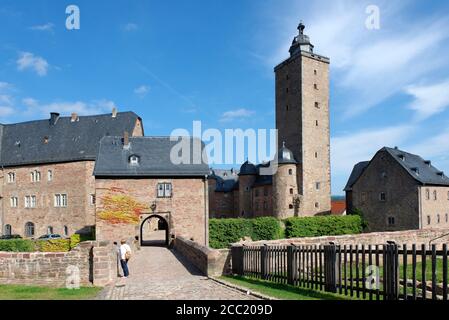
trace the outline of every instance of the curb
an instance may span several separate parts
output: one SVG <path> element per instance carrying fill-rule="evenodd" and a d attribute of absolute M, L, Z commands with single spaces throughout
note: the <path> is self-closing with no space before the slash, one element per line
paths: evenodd
<path fill-rule="evenodd" d="M 279 300 L 279 299 L 269 296 L 256 292 L 253 291 L 249 289 L 236 285 L 220 279 L 218 279 L 214 277 L 207 277 L 211 280 L 216 282 L 220 284 L 239 291 L 244 293 L 248 295 L 248 294 L 261 299 L 266 300 Z"/>

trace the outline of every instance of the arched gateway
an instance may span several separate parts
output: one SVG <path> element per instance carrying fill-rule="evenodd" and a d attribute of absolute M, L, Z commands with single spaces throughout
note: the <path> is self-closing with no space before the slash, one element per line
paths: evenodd
<path fill-rule="evenodd" d="M 170 228 L 169 223 L 167 217 L 157 214 L 152 214 L 142 219 L 140 226 L 140 242 L 141 246 L 168 246 L 170 241 Z"/>

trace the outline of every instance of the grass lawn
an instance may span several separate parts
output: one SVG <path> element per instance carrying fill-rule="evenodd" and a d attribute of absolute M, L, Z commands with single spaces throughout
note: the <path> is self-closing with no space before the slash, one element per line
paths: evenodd
<path fill-rule="evenodd" d="M 35 286 L 13 285 L 0 285 L 0 300 L 85 300 L 94 298 L 102 288 L 94 287 L 84 287 L 72 290 L 64 288 L 39 287 Z"/>
<path fill-rule="evenodd" d="M 306 289 L 284 284 L 275 283 L 258 279 L 247 278 L 235 276 L 222 276 L 220 279 L 250 290 L 256 292 L 272 297 L 284 300 L 351 300 L 351 298 L 335 294 Z"/>

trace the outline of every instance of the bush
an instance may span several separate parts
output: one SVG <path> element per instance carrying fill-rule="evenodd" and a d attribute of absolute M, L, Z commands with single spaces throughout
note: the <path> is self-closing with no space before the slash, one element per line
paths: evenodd
<path fill-rule="evenodd" d="M 362 219 L 359 215 L 349 215 L 347 216 L 327 216 L 291 218 L 286 219 L 285 222 L 286 227 L 285 232 L 287 238 L 307 237 L 326 236 L 352 234 L 357 234 L 363 232 Z"/>
<path fill-rule="evenodd" d="M 90 235 L 84 234 L 73 234 L 70 238 L 70 250 L 74 248 L 81 242 L 94 240 L 95 237 L 91 234 Z"/>
<path fill-rule="evenodd" d="M 0 251 L 15 252 L 31 252 L 35 251 L 35 247 L 33 241 L 24 239 L 12 239 L 10 240 L 0 240 Z"/>
<path fill-rule="evenodd" d="M 36 250 L 42 252 L 66 252 L 70 251 L 71 247 L 71 243 L 70 239 L 55 239 L 51 240 L 36 240 L 35 243 Z"/>
<path fill-rule="evenodd" d="M 262 218 L 248 219 L 211 219 L 209 223 L 209 245 L 213 248 L 219 249 L 220 248 L 227 248 L 232 243 L 234 243 L 245 237 L 249 237 L 253 240 L 257 241 L 262 240 L 274 240 L 279 238 L 282 231 L 281 229 L 279 220 L 272 217 L 260 217 Z"/>

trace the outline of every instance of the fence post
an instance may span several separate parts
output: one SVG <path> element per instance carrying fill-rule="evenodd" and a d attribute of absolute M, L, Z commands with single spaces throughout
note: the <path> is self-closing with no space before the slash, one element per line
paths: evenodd
<path fill-rule="evenodd" d="M 288 284 L 293 285 L 295 284 L 296 274 L 296 262 L 294 250 L 294 245 L 289 245 L 287 248 L 287 276 Z"/>
<path fill-rule="evenodd" d="M 385 247 L 384 245 L 385 251 L 385 264 L 384 285 L 385 295 L 387 300 L 399 300 L 399 292 L 398 288 L 399 284 L 398 282 L 399 280 L 398 249 L 397 245 L 393 242 L 389 242 Z"/>
<path fill-rule="evenodd" d="M 232 272 L 234 274 L 238 274 L 236 275 L 242 276 L 244 275 L 243 256 L 243 246 L 232 246 L 231 249 Z"/>
<path fill-rule="evenodd" d="M 337 293 L 337 274 L 339 266 L 337 268 L 337 262 L 338 264 L 336 245 L 332 243 L 332 244 L 324 246 L 324 259 L 325 281 L 325 291 L 330 292 Z"/>
<path fill-rule="evenodd" d="M 261 273 L 262 279 L 267 280 L 268 278 L 268 258 L 269 260 L 268 253 L 268 247 L 266 244 L 260 248 L 261 252 Z"/>

